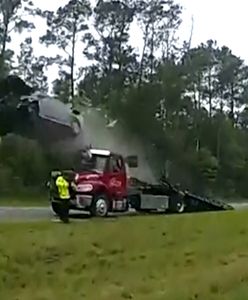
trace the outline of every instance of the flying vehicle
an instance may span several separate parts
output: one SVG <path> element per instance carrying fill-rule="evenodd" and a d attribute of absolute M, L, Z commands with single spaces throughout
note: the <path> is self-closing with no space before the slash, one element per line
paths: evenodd
<path fill-rule="evenodd" d="M 33 138 L 46 145 L 52 145 L 63 142 L 68 141 L 72 144 L 76 142 L 79 147 L 82 147 L 83 143 L 83 117 L 80 112 L 72 108 L 70 104 L 66 104 L 55 98 L 39 92 L 27 84 L 19 77 L 14 75 L 10 75 L 0 81 L 0 136 L 3 136 L 9 133 L 15 133 L 27 137 Z"/>

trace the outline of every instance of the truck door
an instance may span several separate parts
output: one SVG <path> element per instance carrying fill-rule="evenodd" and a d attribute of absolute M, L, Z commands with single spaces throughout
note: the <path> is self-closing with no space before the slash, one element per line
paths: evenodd
<path fill-rule="evenodd" d="M 122 157 L 117 155 L 113 155 L 110 157 L 109 174 L 109 188 L 113 198 L 118 199 L 123 199 L 127 194 L 127 181 L 125 169 L 124 161 Z"/>

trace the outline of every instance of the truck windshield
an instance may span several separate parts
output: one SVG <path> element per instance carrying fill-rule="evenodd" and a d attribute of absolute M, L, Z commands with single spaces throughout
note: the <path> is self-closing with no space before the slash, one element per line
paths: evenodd
<path fill-rule="evenodd" d="M 80 167 L 80 171 L 91 171 L 100 172 L 102 173 L 105 169 L 107 161 L 107 157 L 105 156 L 96 155 L 92 155 L 92 157 L 90 158 L 82 158 Z"/>

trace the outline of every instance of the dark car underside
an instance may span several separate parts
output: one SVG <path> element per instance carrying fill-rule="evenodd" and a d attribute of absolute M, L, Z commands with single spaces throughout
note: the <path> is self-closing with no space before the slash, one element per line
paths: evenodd
<path fill-rule="evenodd" d="M 41 94 L 25 83 L 23 80 L 16 76 L 8 76 L 0 81 L 0 136 L 3 136 L 9 133 L 15 133 L 29 137 L 34 138 L 46 143 L 52 143 L 62 141 L 68 139 L 75 139 L 79 136 L 82 141 L 82 124 L 79 113 L 57 99 L 44 94 Z"/>

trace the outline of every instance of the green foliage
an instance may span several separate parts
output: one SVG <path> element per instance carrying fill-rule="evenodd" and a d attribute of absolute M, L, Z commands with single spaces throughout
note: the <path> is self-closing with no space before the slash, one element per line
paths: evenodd
<path fill-rule="evenodd" d="M 31 30 L 36 28 L 33 23 L 29 21 L 23 16 L 23 12 L 28 12 L 28 15 L 33 15 L 35 12 L 32 1 L 28 0 L 0 0 L 0 15 L 1 19 L 0 28 L 0 41 L 1 47 L 0 54 L 1 58 L 6 58 L 7 45 L 11 40 L 10 33 L 14 31 L 21 33 L 24 29 Z"/>
<path fill-rule="evenodd" d="M 48 88 L 47 76 L 44 75 L 44 68 L 48 65 L 47 61 L 45 57 L 35 57 L 32 46 L 32 37 L 30 37 L 23 40 L 25 41 L 21 43 L 20 47 L 21 49 L 20 54 L 17 58 L 19 67 L 18 68 L 18 75 L 22 76 L 26 83 L 33 87 L 34 88 L 42 92 L 47 92 Z"/>
<path fill-rule="evenodd" d="M 48 11 L 41 13 L 42 16 L 46 18 L 48 28 L 46 34 L 40 38 L 40 42 L 46 44 L 47 46 L 56 45 L 60 49 L 64 51 L 67 57 L 65 60 L 60 54 L 53 60 L 59 65 L 60 71 L 60 76 L 64 81 L 63 75 L 65 74 L 69 76 L 70 88 L 70 97 L 73 98 L 75 93 L 74 81 L 76 77 L 75 72 L 75 52 L 78 41 L 83 39 L 84 33 L 88 30 L 88 26 L 86 22 L 89 17 L 91 13 L 91 7 L 89 1 L 75 0 L 70 0 L 64 7 L 60 7 L 56 12 Z"/>
<path fill-rule="evenodd" d="M 1 142 L 0 147 L 0 158 L 1 164 L 10 170 L 14 177 L 19 178 L 22 182 L 24 186 L 41 185 L 47 173 L 46 164 L 42 150 L 40 146 L 35 141 L 24 138 L 17 136 L 11 134 L 4 137 Z"/>
<path fill-rule="evenodd" d="M 13 176 L 12 170 L 8 167 L 3 165 L 1 161 L 0 168 L 0 188 L 2 192 L 3 193 L 7 193 L 11 191 L 14 185 L 16 186 L 17 185 L 16 179 L 13 183 L 14 174 Z M 20 185 L 18 185 L 17 190 L 19 186 Z"/>
<path fill-rule="evenodd" d="M 53 83 L 53 92 L 64 104 L 71 100 L 76 107 L 91 106 L 100 108 L 108 119 L 117 119 L 127 133 L 132 133 L 143 145 L 147 156 L 156 174 L 160 173 L 169 160 L 170 164 L 169 178 L 174 182 L 181 182 L 183 186 L 196 191 L 229 195 L 236 194 L 247 197 L 248 163 L 248 66 L 226 46 L 218 45 L 217 41 L 209 40 L 192 49 L 188 41 L 180 45 L 177 39 L 177 31 L 181 23 L 182 8 L 176 1 L 148 0 L 135 1 L 131 0 L 99 0 L 92 9 L 89 1 L 79 1 L 71 0 L 55 12 L 36 9 L 29 0 L 0 1 L 0 77 L 8 73 L 13 66 L 13 54 L 18 58 L 18 74 L 34 87 L 46 91 L 47 87 L 47 79 L 44 72 L 48 66 L 55 64 L 59 65 L 59 76 Z M 4 138 L 1 147 L 1 185 L 8 186 L 7 182 L 15 177 L 21 185 L 40 185 L 50 168 L 67 166 L 71 163 L 64 158 L 45 153 L 34 141 L 9 136 Z M 48 47 L 57 46 L 59 53 L 54 57 L 47 56 L 37 57 L 33 53 L 31 36 L 23 41 L 19 53 L 8 48 L 11 30 L 20 31 L 26 29 L 30 31 L 36 29 L 22 13 L 44 17 L 47 24 L 47 33 L 40 38 L 40 42 Z M 0 135 L 12 130 L 10 121 L 18 117 L 11 109 L 16 103 L 16 98 L 10 99 L 10 110 L 1 121 Z M 130 43 L 130 31 L 136 19 L 142 32 L 143 43 L 137 51 Z M 76 59 L 75 52 L 81 49 L 82 56 Z M 90 61 L 91 65 L 86 67 L 83 55 Z M 90 15 L 93 20 L 93 29 L 89 22 Z"/>
<path fill-rule="evenodd" d="M 64 71 L 62 75 L 61 73 L 60 79 L 56 79 L 53 83 L 53 91 L 55 95 L 59 98 L 61 102 L 65 103 L 69 103 L 68 102 L 70 98 L 70 75 L 65 72 Z"/>
<path fill-rule="evenodd" d="M 208 149 L 205 149 L 203 148 L 199 151 L 198 156 L 198 161 L 199 169 L 204 181 L 205 181 L 205 184 L 211 188 L 216 181 L 218 173 L 218 161 L 211 153 Z"/>
<path fill-rule="evenodd" d="M 9 196 L 24 195 L 31 197 L 35 195 L 36 196 L 44 195 L 46 188 L 46 183 L 49 178 L 49 175 L 52 170 L 58 169 L 69 169 L 72 165 L 72 158 L 62 153 L 58 153 L 54 151 L 48 151 L 40 146 L 37 141 L 12 134 L 9 134 L 1 139 L 0 148 L 0 183 L 1 195 Z"/>

